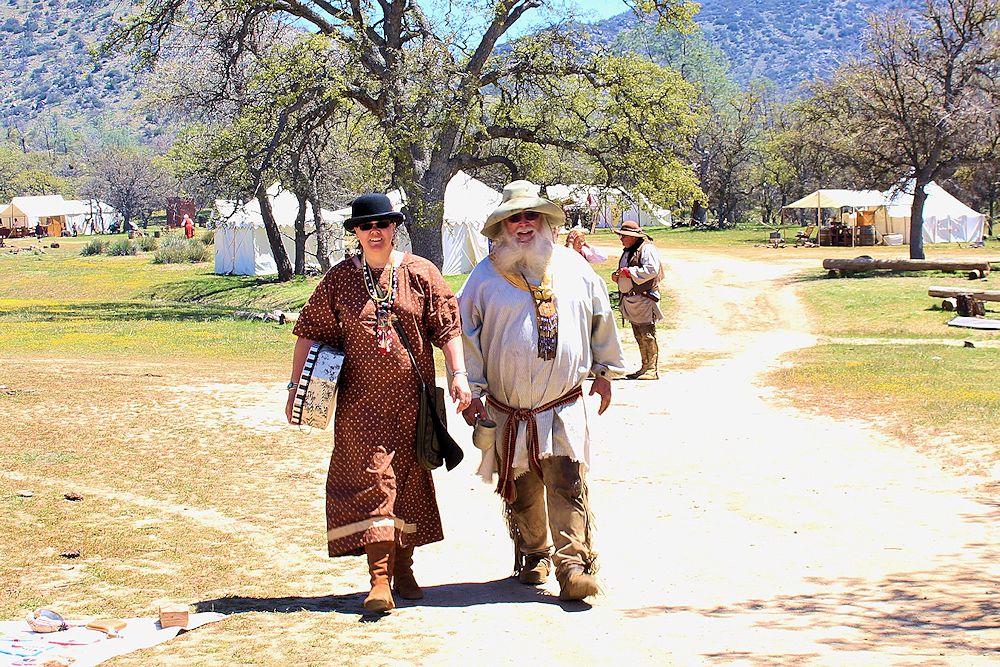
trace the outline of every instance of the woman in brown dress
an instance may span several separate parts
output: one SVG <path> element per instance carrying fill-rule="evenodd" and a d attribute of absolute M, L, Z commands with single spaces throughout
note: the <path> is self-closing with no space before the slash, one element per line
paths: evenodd
<path fill-rule="evenodd" d="M 392 317 L 398 318 L 405 330 L 424 380 L 433 385 L 435 372 L 432 345 L 442 348 L 450 375 L 449 390 L 459 412 L 469 405 L 471 398 L 462 351 L 461 332 L 457 301 L 435 266 L 426 259 L 392 250 L 395 231 L 402 218 L 384 194 L 362 195 L 352 203 L 352 217 L 344 221 L 345 229 L 357 235 L 363 254 L 343 260 L 327 273 L 303 308 L 293 332 L 297 337 L 286 414 L 290 421 L 295 385 L 313 341 L 322 341 L 345 351 L 335 416 L 334 443 L 326 486 L 327 539 L 330 557 L 367 554 L 372 588 L 363 605 L 371 612 L 385 612 L 395 607 L 390 586 L 404 599 L 418 599 L 424 596 L 411 571 L 414 547 L 444 539 L 431 474 L 416 464 L 414 446 L 421 383 L 406 351 L 392 327 Z"/>

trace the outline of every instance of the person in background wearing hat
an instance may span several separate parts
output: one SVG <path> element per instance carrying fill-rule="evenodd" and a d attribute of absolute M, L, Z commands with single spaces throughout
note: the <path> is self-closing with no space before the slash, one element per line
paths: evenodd
<path fill-rule="evenodd" d="M 663 318 L 659 305 L 658 285 L 663 276 L 663 269 L 655 246 L 636 221 L 626 220 L 616 232 L 620 238 L 624 251 L 619 261 L 619 269 L 612 273 L 612 279 L 617 283 L 620 293 L 619 307 L 623 317 L 630 322 L 640 351 L 642 368 L 625 376 L 629 379 L 658 379 L 658 347 L 655 324 Z"/>
<path fill-rule="evenodd" d="M 527 181 L 515 181 L 504 188 L 501 205 L 488 217 L 482 233 L 493 241 L 492 251 L 471 273 L 459 296 L 466 360 L 473 399 L 464 416 L 471 425 L 481 417 L 496 422 L 496 443 L 484 451 L 480 474 L 487 480 L 498 474 L 497 492 L 505 500 L 508 526 L 515 544 L 515 569 L 520 582 L 531 585 L 544 584 L 554 563 L 562 600 L 580 600 L 597 592 L 596 555 L 592 547 L 592 522 L 586 483 L 590 446 L 588 423 L 591 410 L 583 398 L 585 380 L 594 373 L 588 394 L 600 396 L 599 415 L 611 405 L 611 376 L 624 371 L 624 360 L 606 286 L 578 253 L 554 243 L 552 231 L 565 223 L 562 208 L 538 196 L 538 187 Z"/>
<path fill-rule="evenodd" d="M 404 599 L 419 599 L 424 596 L 412 573 L 413 548 L 444 539 L 431 473 L 417 465 L 414 446 L 421 385 L 407 352 L 391 325 L 395 317 L 401 322 L 424 380 L 431 385 L 436 381 L 432 345 L 442 348 L 448 369 L 450 394 L 460 411 L 468 406 L 471 399 L 463 355 L 457 300 L 434 265 L 425 259 L 393 250 L 395 230 L 403 219 L 384 194 L 361 195 L 352 204 L 352 216 L 344 221 L 345 229 L 356 235 L 362 252 L 337 264 L 325 275 L 302 310 L 292 333 L 297 335 L 285 414 L 290 422 L 296 384 L 312 343 L 319 340 L 344 351 L 345 358 L 340 377 L 334 425 L 334 443 L 326 487 L 327 542 L 330 557 L 367 554 L 372 588 L 363 605 L 371 612 L 386 612 L 395 607 L 391 589 Z"/>

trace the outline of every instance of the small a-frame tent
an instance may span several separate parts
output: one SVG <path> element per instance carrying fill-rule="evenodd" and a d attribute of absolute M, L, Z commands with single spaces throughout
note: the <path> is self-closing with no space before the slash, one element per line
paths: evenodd
<path fill-rule="evenodd" d="M 443 275 L 455 275 L 469 273 L 476 264 L 487 256 L 489 252 L 488 239 L 480 233 L 489 214 L 499 206 L 503 195 L 482 182 L 460 171 L 448 183 L 445 194 L 442 240 L 444 261 L 442 271 Z"/>

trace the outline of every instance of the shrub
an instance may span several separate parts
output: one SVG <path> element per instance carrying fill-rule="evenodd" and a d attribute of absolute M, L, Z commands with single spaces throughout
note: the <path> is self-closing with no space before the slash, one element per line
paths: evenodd
<path fill-rule="evenodd" d="M 148 252 L 155 251 L 158 247 L 159 244 L 157 238 L 150 236 L 142 236 L 137 239 L 137 244 L 139 249 L 144 252 Z"/>
<path fill-rule="evenodd" d="M 209 251 L 202 241 L 197 239 L 188 239 L 172 236 L 164 239 L 160 247 L 154 254 L 153 263 L 160 264 L 198 262 L 208 261 Z"/>
<path fill-rule="evenodd" d="M 110 256 L 123 256 L 136 255 L 139 249 L 133 240 L 125 238 L 116 241 L 112 243 L 107 247 L 106 254 Z"/>
<path fill-rule="evenodd" d="M 207 246 L 213 245 L 215 236 L 215 230 L 207 230 L 202 233 L 200 241 Z"/>
<path fill-rule="evenodd" d="M 100 255 L 105 249 L 108 243 L 106 240 L 100 239 L 93 239 L 83 246 L 80 252 L 81 255 L 86 256 Z"/>

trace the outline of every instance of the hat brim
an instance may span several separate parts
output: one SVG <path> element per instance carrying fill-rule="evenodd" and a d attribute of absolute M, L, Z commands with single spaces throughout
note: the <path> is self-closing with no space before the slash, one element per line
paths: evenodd
<path fill-rule="evenodd" d="M 620 236 L 627 236 L 639 238 L 648 238 L 647 234 L 641 231 L 626 230 L 614 229 L 613 232 Z"/>
<path fill-rule="evenodd" d="M 544 215 L 547 223 L 551 228 L 557 228 L 565 224 L 565 214 L 562 208 L 549 200 L 535 196 L 513 198 L 503 203 L 488 216 L 481 233 L 494 241 L 502 231 L 502 221 L 518 212 L 529 211 L 535 211 Z"/>
<path fill-rule="evenodd" d="M 374 221 L 386 219 L 398 223 L 404 221 L 404 216 L 401 212 L 393 211 L 348 218 L 344 220 L 343 225 L 346 231 L 353 231 L 357 224 L 370 221 Z"/>

